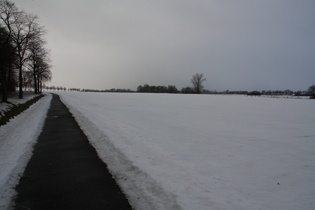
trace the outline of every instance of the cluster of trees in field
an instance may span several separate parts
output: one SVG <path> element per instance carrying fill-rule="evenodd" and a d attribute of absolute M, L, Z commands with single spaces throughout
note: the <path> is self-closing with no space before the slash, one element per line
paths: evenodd
<path fill-rule="evenodd" d="M 310 99 L 315 99 L 315 85 L 313 85 L 308 88 L 308 92 L 310 97 Z"/>
<path fill-rule="evenodd" d="M 138 86 L 137 91 L 137 92 L 141 92 L 160 93 L 191 93 L 199 94 L 203 93 L 204 89 L 203 83 L 206 81 L 205 75 L 197 73 L 192 76 L 191 82 L 193 86 L 193 87 L 188 86 L 183 88 L 179 91 L 174 85 L 162 86 L 151 86 L 147 84 Z"/>
<path fill-rule="evenodd" d="M 137 92 L 141 92 L 158 93 L 177 93 L 179 92 L 177 88 L 175 87 L 177 86 L 169 85 L 168 87 L 164 86 L 151 86 L 147 84 L 143 85 L 142 87 L 142 85 L 138 86 L 137 91 Z"/>
<path fill-rule="evenodd" d="M 18 9 L 15 4 L 7 0 L 0 0 L 0 80 L 1 84 L 0 88 L 2 93 L 2 101 L 7 102 L 7 95 L 9 91 L 15 91 L 16 86 L 18 86 L 19 92 L 19 98 L 23 98 L 23 88 L 28 88 L 32 87 L 36 93 L 41 93 L 44 83 L 51 80 L 52 75 L 49 55 L 49 51 L 45 47 L 46 42 L 43 37 L 46 32 L 43 26 L 39 24 L 38 17 L 34 15 Z"/>

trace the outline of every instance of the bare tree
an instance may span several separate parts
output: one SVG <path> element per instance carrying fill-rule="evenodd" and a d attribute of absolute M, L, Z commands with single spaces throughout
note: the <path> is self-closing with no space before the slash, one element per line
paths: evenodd
<path fill-rule="evenodd" d="M 43 83 L 46 82 L 50 81 L 52 78 L 51 66 L 48 62 L 44 61 L 43 62 L 40 66 L 38 74 L 38 81 L 37 83 L 39 92 L 42 92 L 43 87 Z"/>
<path fill-rule="evenodd" d="M 0 26 L 0 72 L 1 72 L 0 76 L 1 80 L 0 79 L 1 86 L 2 98 L 1 102 L 7 102 L 7 98 L 9 82 L 10 81 L 11 71 L 13 67 L 13 63 L 15 62 L 16 58 L 14 48 L 8 35 L 8 33 L 5 29 Z"/>
<path fill-rule="evenodd" d="M 192 76 L 191 82 L 193 85 L 195 93 L 196 93 L 200 94 L 202 91 L 204 87 L 203 86 L 203 82 L 207 80 L 206 79 L 204 75 L 202 74 L 204 73 L 198 74 L 200 73 L 196 73 L 196 74 Z"/>
<path fill-rule="evenodd" d="M 15 4 L 7 0 L 0 0 L 0 19 L 6 27 L 9 33 L 16 51 L 17 57 L 17 66 L 19 70 L 19 98 L 23 98 L 23 70 L 24 66 L 28 59 L 28 55 L 27 57 L 29 43 L 33 37 L 40 37 L 44 32 L 43 28 L 37 23 L 38 17 L 33 15 L 28 14 L 22 11 L 19 11 L 15 5 Z"/>
<path fill-rule="evenodd" d="M 315 85 L 313 85 L 309 87 L 308 90 L 310 95 L 310 99 L 315 99 Z"/>
<path fill-rule="evenodd" d="M 42 47 L 46 43 L 39 37 L 37 38 L 32 40 L 29 44 L 29 57 L 28 68 L 32 73 L 33 81 L 33 85 L 35 93 L 36 94 L 40 92 L 40 84 L 42 76 L 45 72 L 50 71 L 49 61 L 49 51 Z"/>

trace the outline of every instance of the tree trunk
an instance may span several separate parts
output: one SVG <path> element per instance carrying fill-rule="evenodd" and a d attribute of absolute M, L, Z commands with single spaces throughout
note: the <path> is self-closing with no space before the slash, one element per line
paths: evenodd
<path fill-rule="evenodd" d="M 35 70 L 34 71 L 33 75 L 34 73 L 34 89 L 36 95 L 38 92 L 37 84 L 37 80 Z"/>
<path fill-rule="evenodd" d="M 22 62 L 20 62 L 19 71 L 19 99 L 22 99 L 23 97 L 23 83 L 22 68 Z"/>
<path fill-rule="evenodd" d="M 12 68 L 11 66 L 8 68 L 7 79 L 6 83 L 7 81 L 7 91 L 12 91 L 11 88 L 11 80 Z"/>
<path fill-rule="evenodd" d="M 40 93 L 40 81 L 38 76 L 37 80 L 36 84 L 37 82 L 37 88 L 36 86 L 37 90 L 37 93 Z"/>
<path fill-rule="evenodd" d="M 6 69 L 2 69 L 1 72 L 1 78 L 2 94 L 2 98 L 1 102 L 7 102 L 8 96 L 7 86 L 6 75 L 7 71 Z"/>
<path fill-rule="evenodd" d="M 39 85 L 39 93 L 42 93 L 42 79 L 41 79 L 38 81 Z"/>

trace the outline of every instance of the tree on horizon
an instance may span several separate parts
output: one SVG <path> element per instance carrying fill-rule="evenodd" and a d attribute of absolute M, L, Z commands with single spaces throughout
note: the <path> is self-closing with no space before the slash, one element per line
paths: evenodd
<path fill-rule="evenodd" d="M 310 95 L 310 99 L 315 99 L 315 85 L 311 85 L 308 89 Z"/>
<path fill-rule="evenodd" d="M 202 91 L 204 87 L 203 84 L 204 81 L 205 83 L 206 79 L 202 72 L 201 74 L 197 73 L 196 73 L 196 74 L 192 76 L 191 82 L 193 85 L 193 86 L 195 93 L 200 94 Z"/>

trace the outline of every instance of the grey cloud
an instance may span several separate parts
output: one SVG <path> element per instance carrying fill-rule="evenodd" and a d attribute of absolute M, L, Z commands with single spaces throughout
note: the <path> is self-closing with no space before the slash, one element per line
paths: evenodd
<path fill-rule="evenodd" d="M 52 52 L 54 78 L 52 84 L 70 87 L 93 88 L 103 89 L 110 88 L 128 88 L 135 89 L 139 85 L 146 83 L 154 85 L 162 85 L 173 84 L 179 88 L 190 85 L 190 76 L 197 72 L 204 73 L 208 79 L 205 88 L 220 90 L 286 89 L 303 90 L 315 82 L 315 62 L 313 58 L 315 51 L 315 30 L 314 26 L 315 18 L 315 2 L 308 0 L 297 1 L 289 0 L 272 1 L 268 0 L 255 1 L 251 0 L 239 1 L 212 1 L 164 0 L 154 1 L 136 0 L 132 1 L 122 0 L 61 1 L 37 0 L 30 1 L 22 0 L 15 0 L 18 7 L 38 15 L 48 30 L 48 42 Z"/>

